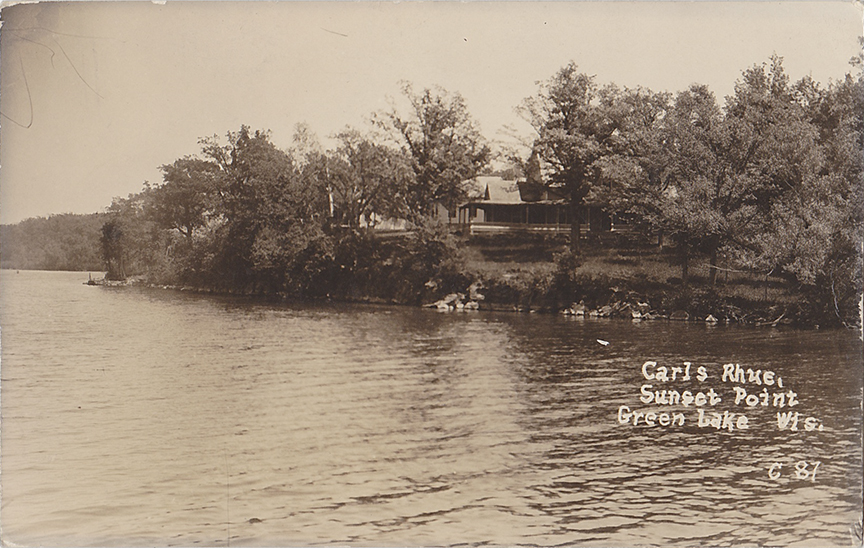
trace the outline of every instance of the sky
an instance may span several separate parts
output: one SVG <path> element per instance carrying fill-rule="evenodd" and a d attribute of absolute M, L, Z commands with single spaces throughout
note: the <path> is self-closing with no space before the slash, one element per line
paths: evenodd
<path fill-rule="evenodd" d="M 407 109 L 399 82 L 410 81 L 417 90 L 436 85 L 461 94 L 484 136 L 492 142 L 513 142 L 503 129 L 507 125 L 528 138 L 531 130 L 514 109 L 571 59 L 598 82 L 676 92 L 694 83 L 708 84 L 722 104 L 744 69 L 780 55 L 792 81 L 808 75 L 825 84 L 850 72 L 849 59 L 859 51 L 857 37 L 863 33 L 861 2 L 364 2 L 169 2 L 163 4 L 140 2 L 47 2 L 4 7 L 0 32 L 0 223 L 14 223 L 28 217 L 103 211 L 114 197 L 141 191 L 144 182 L 161 183 L 159 166 L 200 151 L 199 138 L 238 130 L 242 124 L 272 131 L 272 141 L 282 149 L 290 147 L 296 124 L 305 122 L 327 147 L 328 137 L 348 126 L 366 130 L 371 113 L 390 106 Z"/>

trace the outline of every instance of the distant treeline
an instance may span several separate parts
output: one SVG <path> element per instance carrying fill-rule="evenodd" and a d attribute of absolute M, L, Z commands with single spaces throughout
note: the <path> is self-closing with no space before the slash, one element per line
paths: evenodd
<path fill-rule="evenodd" d="M 102 235 L 102 227 L 109 217 L 104 214 L 57 214 L 47 218 L 39 217 L 25 220 L 13 225 L 0 225 L 0 267 L 5 269 L 38 270 L 102 271 L 105 263 L 102 256 L 100 239 Z"/>

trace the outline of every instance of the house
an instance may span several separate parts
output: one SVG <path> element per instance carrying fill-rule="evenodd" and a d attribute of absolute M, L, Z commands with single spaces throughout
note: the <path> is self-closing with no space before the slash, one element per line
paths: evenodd
<path fill-rule="evenodd" d="M 539 232 L 570 232 L 570 205 L 567 199 L 544 185 L 523 180 L 509 181 L 497 176 L 478 176 L 470 181 L 476 192 L 468 201 L 458 207 L 455 223 L 467 234 L 521 230 Z M 580 222 L 584 233 L 597 233 L 621 230 L 623 223 L 613 223 L 613 218 L 598 205 L 587 204 L 580 208 Z"/>

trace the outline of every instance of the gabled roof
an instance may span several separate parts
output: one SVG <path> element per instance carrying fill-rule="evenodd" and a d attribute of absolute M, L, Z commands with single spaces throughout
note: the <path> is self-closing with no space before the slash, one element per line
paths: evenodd
<path fill-rule="evenodd" d="M 516 181 L 506 180 L 497 176 L 477 176 L 469 182 L 474 186 L 475 190 L 469 194 L 469 201 L 481 201 L 490 203 L 511 204 L 517 204 L 522 202 L 519 190 Z"/>

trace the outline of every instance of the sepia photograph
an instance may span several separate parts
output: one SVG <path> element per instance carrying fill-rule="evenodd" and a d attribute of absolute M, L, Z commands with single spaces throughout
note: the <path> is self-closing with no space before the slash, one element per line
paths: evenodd
<path fill-rule="evenodd" d="M 0 13 L 0 545 L 11 547 L 610 547 L 861 547 L 864 506 L 864 3 L 845 1 L 537 1 L 126 1 L 5 2 Z"/>

